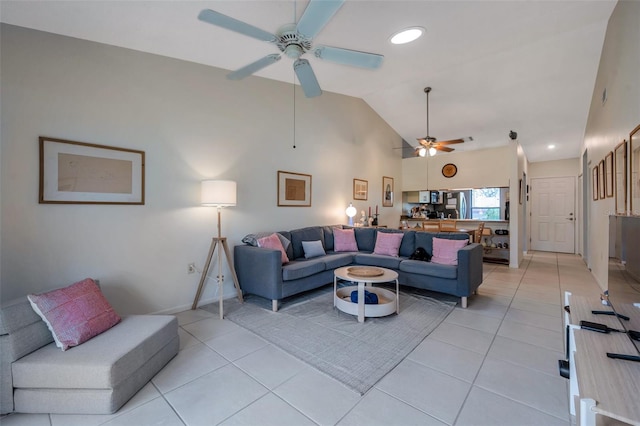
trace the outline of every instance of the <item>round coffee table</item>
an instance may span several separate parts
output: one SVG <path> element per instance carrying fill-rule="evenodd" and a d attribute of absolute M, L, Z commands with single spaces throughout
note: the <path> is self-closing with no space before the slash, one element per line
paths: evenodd
<path fill-rule="evenodd" d="M 377 317 L 386 316 L 399 311 L 399 285 L 397 272 L 384 268 L 378 267 L 348 266 L 339 268 L 334 271 L 334 306 L 344 312 L 358 317 L 358 322 L 364 322 L 365 317 Z M 378 296 L 379 304 L 365 304 L 365 299 L 364 294 L 365 286 L 369 292 L 375 293 Z M 392 282 L 395 281 L 396 287 L 395 295 L 392 291 L 381 288 L 372 287 L 372 283 L 379 283 Z M 357 283 L 357 286 L 349 286 L 338 289 L 337 284 L 338 279 Z M 350 295 L 353 290 L 358 290 L 358 303 L 351 302 Z"/>

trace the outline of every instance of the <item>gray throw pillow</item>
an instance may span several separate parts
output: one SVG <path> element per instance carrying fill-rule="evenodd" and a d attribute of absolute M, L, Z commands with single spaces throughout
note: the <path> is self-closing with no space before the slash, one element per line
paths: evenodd
<path fill-rule="evenodd" d="M 304 254 L 307 259 L 315 257 L 322 256 L 326 254 L 320 240 L 315 241 L 302 241 L 302 243 Z"/>

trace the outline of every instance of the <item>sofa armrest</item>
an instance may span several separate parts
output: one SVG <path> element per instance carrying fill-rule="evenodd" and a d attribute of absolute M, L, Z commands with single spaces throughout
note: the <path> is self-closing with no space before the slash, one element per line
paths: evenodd
<path fill-rule="evenodd" d="M 281 252 L 276 249 L 263 248 L 246 245 L 239 245 L 234 247 L 234 265 L 241 289 L 247 293 L 253 294 L 273 300 L 277 300 L 282 298 L 282 263 Z"/>
<path fill-rule="evenodd" d="M 483 278 L 483 250 L 481 245 L 477 243 L 472 243 L 464 247 L 458 251 L 458 263 L 457 280 L 458 294 L 465 296 L 470 296 L 479 286 L 482 282 Z"/>

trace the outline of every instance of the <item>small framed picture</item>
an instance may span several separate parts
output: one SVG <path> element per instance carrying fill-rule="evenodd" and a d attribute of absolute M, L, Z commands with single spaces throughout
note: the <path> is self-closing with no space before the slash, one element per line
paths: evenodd
<path fill-rule="evenodd" d="M 382 183 L 382 207 L 392 207 L 394 202 L 394 178 L 390 177 L 383 176 Z"/>
<path fill-rule="evenodd" d="M 368 180 L 357 179 L 353 178 L 353 200 L 368 200 Z"/>
<path fill-rule="evenodd" d="M 615 194 L 616 214 L 621 215 L 627 214 L 627 141 L 625 140 L 618 145 L 617 145 L 614 151 L 615 159 Z"/>
<path fill-rule="evenodd" d="M 614 173 L 613 156 L 613 152 L 610 152 L 605 158 L 605 162 L 604 169 L 605 167 L 606 197 L 609 198 L 614 197 Z"/>
<path fill-rule="evenodd" d="M 145 186 L 145 155 L 143 151 L 44 137 L 39 137 L 40 163 L 39 186 L 39 203 L 68 204 L 144 204 Z"/>
<path fill-rule="evenodd" d="M 310 207 L 311 205 L 312 175 L 282 171 L 278 171 L 277 205 L 280 206 L 305 207 Z"/>
<path fill-rule="evenodd" d="M 594 166 L 592 170 L 592 198 L 595 202 L 599 199 L 598 170 L 598 166 Z"/>
<path fill-rule="evenodd" d="M 635 129 L 630 132 L 629 142 L 630 168 L 629 180 L 630 190 L 630 199 L 629 206 L 630 214 L 634 216 L 640 216 L 640 124 Z"/>
<path fill-rule="evenodd" d="M 601 160 L 598 165 L 598 170 L 599 192 L 599 198 L 601 199 L 605 199 L 606 197 L 606 190 L 605 185 L 606 187 L 605 170 L 605 165 L 604 160 Z"/>

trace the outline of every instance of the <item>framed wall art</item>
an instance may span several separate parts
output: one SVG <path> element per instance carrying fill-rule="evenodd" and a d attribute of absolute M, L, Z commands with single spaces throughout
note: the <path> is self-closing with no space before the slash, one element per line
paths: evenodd
<path fill-rule="evenodd" d="M 39 171 L 39 203 L 44 204 L 144 204 L 145 155 L 143 151 L 44 137 L 39 137 L 40 160 Z"/>
<path fill-rule="evenodd" d="M 353 178 L 353 200 L 368 200 L 368 180 L 357 179 Z"/>
<path fill-rule="evenodd" d="M 598 175 L 598 166 L 594 166 L 592 170 L 592 199 L 596 202 L 599 198 L 599 194 Z"/>
<path fill-rule="evenodd" d="M 394 200 L 394 178 L 390 177 L 383 176 L 382 183 L 382 207 L 392 207 Z"/>
<path fill-rule="evenodd" d="M 601 160 L 598 165 L 598 171 L 599 193 L 599 199 L 605 199 L 606 197 L 606 190 L 605 169 L 604 160 Z"/>
<path fill-rule="evenodd" d="M 613 172 L 614 174 L 613 159 L 613 152 L 609 152 L 605 158 L 604 170 L 605 172 L 605 189 L 606 197 L 610 198 L 614 196 L 614 177 Z"/>
<path fill-rule="evenodd" d="M 626 140 L 615 147 L 614 151 L 615 177 L 615 194 L 616 214 L 621 215 L 625 215 L 627 212 L 627 142 Z"/>
<path fill-rule="evenodd" d="M 278 179 L 277 190 L 277 206 L 306 207 L 311 207 L 312 175 L 282 171 L 278 171 L 277 174 Z"/>
<path fill-rule="evenodd" d="M 629 178 L 630 186 L 630 207 L 631 215 L 640 216 L 640 124 L 630 133 L 629 143 L 630 163 L 630 180 Z"/>

